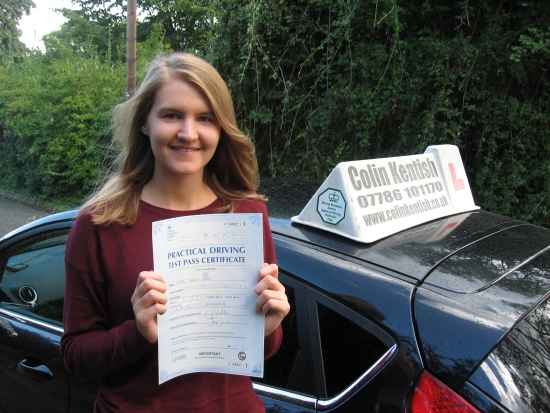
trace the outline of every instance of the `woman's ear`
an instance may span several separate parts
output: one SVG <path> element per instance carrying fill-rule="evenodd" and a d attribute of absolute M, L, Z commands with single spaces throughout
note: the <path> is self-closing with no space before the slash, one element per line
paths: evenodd
<path fill-rule="evenodd" d="M 146 135 L 147 136 L 149 136 L 148 131 L 146 125 L 143 125 L 141 128 L 142 133 Z"/>

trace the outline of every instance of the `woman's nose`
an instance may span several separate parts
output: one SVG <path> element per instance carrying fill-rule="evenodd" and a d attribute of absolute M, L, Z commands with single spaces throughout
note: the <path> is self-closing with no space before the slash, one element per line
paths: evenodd
<path fill-rule="evenodd" d="M 179 130 L 177 136 L 180 139 L 196 139 L 198 135 L 196 125 L 194 120 L 190 118 L 184 118 L 180 123 Z"/>

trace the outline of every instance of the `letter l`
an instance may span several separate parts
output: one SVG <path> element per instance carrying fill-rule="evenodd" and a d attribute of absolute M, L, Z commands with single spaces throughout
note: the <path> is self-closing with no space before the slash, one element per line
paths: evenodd
<path fill-rule="evenodd" d="M 448 166 L 450 171 L 451 177 L 455 191 L 461 190 L 465 189 L 464 179 L 457 179 L 453 163 L 449 163 Z"/>

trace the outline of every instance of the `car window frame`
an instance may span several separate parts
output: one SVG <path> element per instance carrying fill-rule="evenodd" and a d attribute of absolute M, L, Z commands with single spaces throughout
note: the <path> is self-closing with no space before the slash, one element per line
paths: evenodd
<path fill-rule="evenodd" d="M 312 393 L 303 393 L 253 381 L 253 386 L 259 395 L 289 403 L 293 405 L 318 411 L 328 411 L 343 403 L 351 397 L 362 387 L 370 382 L 379 371 L 389 363 L 397 355 L 398 349 L 397 341 L 391 334 L 364 315 L 359 313 L 332 297 L 328 293 L 307 285 L 303 281 L 284 270 L 279 269 L 279 278 L 282 283 L 294 289 L 297 309 L 298 335 L 298 341 L 300 346 L 302 375 L 307 389 L 313 389 Z M 321 340 L 318 315 L 317 303 L 324 305 L 380 339 L 389 349 L 366 371 L 335 396 L 327 397 L 322 358 Z"/>
<path fill-rule="evenodd" d="M 329 410 L 342 403 L 350 397 L 361 387 L 369 382 L 374 376 L 379 371 L 390 362 L 397 353 L 398 348 L 397 343 L 393 336 L 365 316 L 353 310 L 336 299 L 319 290 L 306 285 L 306 299 L 308 315 L 308 322 L 311 350 L 312 354 L 320 355 L 319 362 L 313 362 L 313 369 L 316 392 L 319 396 L 318 410 Z M 373 365 L 336 395 L 327 398 L 325 374 L 323 363 L 319 317 L 317 303 L 321 304 L 356 324 L 364 330 L 373 335 L 385 344 L 388 349 Z"/>
<path fill-rule="evenodd" d="M 0 242 L 0 250 L 4 251 L 16 244 L 38 235 L 48 232 L 64 229 L 70 230 L 74 220 L 70 219 L 48 223 L 34 227 L 5 239 Z M 64 331 L 63 325 L 55 322 L 54 320 L 39 318 L 19 312 L 8 309 L 4 307 L 0 307 L 0 314 L 12 319 L 19 321 L 33 327 L 61 336 Z M 8 261 L 0 263 L 0 270 L 3 272 Z"/>
<path fill-rule="evenodd" d="M 310 339 L 309 335 L 307 318 L 306 295 L 305 285 L 299 280 L 280 269 L 279 272 L 279 279 L 284 285 L 293 289 L 295 296 L 296 314 L 298 326 L 298 333 L 299 351 L 301 352 L 300 361 L 301 376 L 304 377 L 304 393 L 258 382 L 253 379 L 253 386 L 257 394 L 265 397 L 294 405 L 301 408 L 315 410 L 317 405 L 317 398 L 313 396 L 314 390 L 312 359 L 309 343 Z"/>
<path fill-rule="evenodd" d="M 6 307 L 0 307 L 0 320 L 12 326 L 14 333 L 15 347 L 21 352 L 10 356 L 9 363 L 14 363 L 17 383 L 31 393 L 42 399 L 45 394 L 55 396 L 47 396 L 63 400 L 62 404 L 66 406 L 70 403 L 71 395 L 69 384 L 71 376 L 64 367 L 59 349 L 60 341 L 64 330 L 62 325 L 52 319 L 44 318 L 32 313 L 19 312 Z M 70 231 L 72 220 L 63 220 L 38 225 L 10 235 L 0 241 L 0 250 L 5 251 L 11 247 L 37 236 L 52 231 L 66 230 Z M 18 344 L 17 340 L 26 340 L 29 335 L 35 338 L 39 335 L 44 342 L 37 348 L 28 347 L 23 343 Z M 0 265 L 2 271 L 4 271 L 7 260 Z M 9 346 L 8 341 L 4 345 Z"/>

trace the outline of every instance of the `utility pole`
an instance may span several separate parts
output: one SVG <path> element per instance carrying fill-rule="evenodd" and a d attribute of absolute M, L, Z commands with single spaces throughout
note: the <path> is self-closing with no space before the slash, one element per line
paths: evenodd
<path fill-rule="evenodd" d="M 136 0 L 128 0 L 127 9 L 127 48 L 126 59 L 127 65 L 126 98 L 129 99 L 135 93 L 136 85 L 136 39 L 137 35 L 136 22 Z"/>

